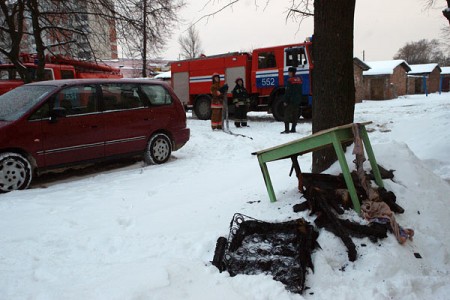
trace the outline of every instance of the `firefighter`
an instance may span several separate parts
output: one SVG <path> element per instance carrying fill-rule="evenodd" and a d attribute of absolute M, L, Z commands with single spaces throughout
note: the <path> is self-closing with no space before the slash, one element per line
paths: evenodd
<path fill-rule="evenodd" d="M 302 93 L 302 81 L 300 77 L 296 76 L 296 67 L 289 67 L 288 72 L 289 77 L 285 85 L 284 105 L 285 107 L 284 116 L 285 130 L 281 132 L 283 134 L 292 132 L 296 132 L 296 127 L 299 116 L 299 109 L 301 101 Z M 290 131 L 289 129 L 289 123 L 293 123 Z"/>
<path fill-rule="evenodd" d="M 250 102 L 247 90 L 244 86 L 243 79 L 239 77 L 235 81 L 236 85 L 232 91 L 233 99 L 233 103 L 236 107 L 235 114 L 234 123 L 236 127 L 248 127 L 247 122 L 247 113 Z"/>
<path fill-rule="evenodd" d="M 220 76 L 217 72 L 212 75 L 212 85 L 210 89 L 211 91 L 212 96 L 211 109 L 211 126 L 213 130 L 218 129 L 222 129 L 222 116 L 223 102 L 221 89 L 220 84 Z"/>

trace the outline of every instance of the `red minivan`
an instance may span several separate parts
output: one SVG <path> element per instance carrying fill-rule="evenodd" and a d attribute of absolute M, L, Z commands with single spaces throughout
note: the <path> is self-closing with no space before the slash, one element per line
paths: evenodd
<path fill-rule="evenodd" d="M 76 79 L 39 82 L 24 85 L 0 96 L 0 192 L 8 192 L 14 190 L 27 188 L 33 176 L 51 170 L 127 156 L 142 155 L 146 163 L 162 164 L 169 159 L 172 151 L 178 150 L 189 140 L 190 131 L 186 124 L 186 116 L 183 106 L 170 87 L 165 82 L 152 80 L 120 79 Z"/>

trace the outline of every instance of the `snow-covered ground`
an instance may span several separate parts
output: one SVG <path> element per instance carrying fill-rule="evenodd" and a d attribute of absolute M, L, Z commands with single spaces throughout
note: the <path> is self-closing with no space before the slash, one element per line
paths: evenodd
<path fill-rule="evenodd" d="M 293 213 L 292 206 L 303 201 L 296 189 L 296 176 L 288 177 L 291 162 L 283 160 L 268 164 L 278 201 L 270 204 L 257 160 L 251 153 L 311 134 L 311 123 L 300 123 L 296 134 L 280 135 L 283 126 L 264 113 L 250 113 L 250 128 L 231 129 L 254 138 L 250 139 L 211 131 L 209 122 L 188 118 L 188 124 L 191 129 L 191 140 L 164 165 L 144 166 L 139 162 L 114 169 L 101 169 L 95 173 L 56 177 L 57 180 L 37 181 L 31 189 L 0 195 L 0 299 L 205 299 L 449 299 L 450 289 L 450 127 L 450 93 L 402 97 L 396 100 L 365 102 L 356 105 L 355 122 L 372 121 L 369 134 L 378 162 L 388 169 L 395 169 L 395 182 L 385 179 L 385 187 L 396 194 L 398 202 L 406 211 L 396 218 L 401 225 L 415 229 L 414 239 L 401 246 L 392 234 L 379 243 L 373 244 L 367 239 L 354 239 L 359 256 L 355 262 L 348 262 L 346 249 L 340 240 L 322 229 L 318 241 L 322 248 L 312 254 L 316 272 L 307 274 L 306 285 L 310 287 L 302 296 L 285 291 L 283 284 L 266 275 L 230 277 L 227 272 L 220 273 L 211 263 L 217 237 L 227 236 L 231 217 L 237 212 L 265 221 L 282 221 L 303 217 L 314 220 L 305 213 Z M 305 155 L 299 159 L 302 170 L 309 171 L 312 156 Z M 340 170 L 336 163 L 328 172 L 336 174 Z M 351 147 L 347 152 L 348 162 L 352 166 Z M 421 259 L 414 257 L 415 252 L 420 253 Z M 350 212 L 351 217 L 358 218 L 354 212 Z"/>

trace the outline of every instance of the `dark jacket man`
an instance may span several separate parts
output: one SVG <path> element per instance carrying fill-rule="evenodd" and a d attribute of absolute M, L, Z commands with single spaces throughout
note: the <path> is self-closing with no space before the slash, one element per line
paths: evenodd
<path fill-rule="evenodd" d="M 299 110 L 302 97 L 302 81 L 300 77 L 296 76 L 296 67 L 289 67 L 288 71 L 289 77 L 285 85 L 285 91 L 284 100 L 285 110 L 284 115 L 285 129 L 282 133 L 296 132 L 296 127 L 299 116 Z M 289 123 L 293 123 L 290 132 L 289 130 Z"/>

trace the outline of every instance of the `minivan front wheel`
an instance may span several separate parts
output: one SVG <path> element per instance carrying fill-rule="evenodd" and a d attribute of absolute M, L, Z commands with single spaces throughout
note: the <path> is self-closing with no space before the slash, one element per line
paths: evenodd
<path fill-rule="evenodd" d="M 11 152 L 8 152 L 0 154 L 0 193 L 4 193 L 9 192 L 15 190 L 19 190 L 26 189 L 29 185 L 32 179 L 32 168 L 30 162 L 26 158 L 19 154 Z"/>
<path fill-rule="evenodd" d="M 170 157 L 172 149 L 171 139 L 165 134 L 161 133 L 157 133 L 151 137 L 147 145 L 146 150 L 144 154 L 144 159 L 147 164 L 161 164 L 167 162 Z"/>

